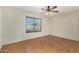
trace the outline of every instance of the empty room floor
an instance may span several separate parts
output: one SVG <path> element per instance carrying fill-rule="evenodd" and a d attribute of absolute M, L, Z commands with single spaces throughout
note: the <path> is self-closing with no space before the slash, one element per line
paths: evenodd
<path fill-rule="evenodd" d="M 19 42 L 6 45 L 5 44 L 2 48 L 2 52 L 16 53 L 18 52 L 19 53 L 32 53 L 30 52 L 35 53 L 66 53 L 79 52 L 79 41 L 76 41 L 63 38 L 58 37 L 54 36 L 48 35 L 46 36 L 40 37 L 32 39 Z"/>

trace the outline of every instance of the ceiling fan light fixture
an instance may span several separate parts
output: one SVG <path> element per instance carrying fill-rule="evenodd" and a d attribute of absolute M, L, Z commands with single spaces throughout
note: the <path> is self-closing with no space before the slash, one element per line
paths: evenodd
<path fill-rule="evenodd" d="M 58 7 L 56 6 L 51 7 L 53 6 L 47 6 L 46 8 L 42 8 L 42 10 L 46 11 L 41 14 L 50 15 L 52 15 L 53 12 L 56 13 L 60 12 L 53 9 L 56 9 Z"/>
<path fill-rule="evenodd" d="M 52 15 L 52 13 L 50 12 L 46 12 L 46 15 Z"/>

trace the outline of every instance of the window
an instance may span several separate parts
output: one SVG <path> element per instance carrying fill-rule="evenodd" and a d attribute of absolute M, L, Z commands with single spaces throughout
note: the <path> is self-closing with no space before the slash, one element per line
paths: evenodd
<path fill-rule="evenodd" d="M 26 33 L 39 32 L 41 32 L 41 19 L 39 18 L 27 17 L 26 18 Z"/>

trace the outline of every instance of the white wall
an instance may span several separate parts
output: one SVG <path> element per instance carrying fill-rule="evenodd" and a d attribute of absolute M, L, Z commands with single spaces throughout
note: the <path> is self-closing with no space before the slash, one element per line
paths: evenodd
<path fill-rule="evenodd" d="M 79 11 L 75 11 L 73 12 L 67 13 L 56 16 L 52 18 L 51 23 L 51 33 L 52 35 L 61 37 L 70 39 L 77 40 L 79 41 Z"/>
<path fill-rule="evenodd" d="M 31 14 L 27 12 L 24 10 L 17 9 L 13 7 L 2 7 L 2 44 L 6 44 L 20 41 L 29 39 L 38 37 L 46 35 L 49 35 L 49 27 L 48 29 L 49 25 L 49 20 L 45 19 L 47 18 L 42 18 L 42 32 L 32 33 L 27 33 L 29 34 L 25 33 L 26 29 L 25 20 L 26 20 L 26 16 L 30 16 L 39 18 L 41 18 L 36 15 L 32 14 Z"/>
<path fill-rule="evenodd" d="M 1 6 L 0 9 L 0 49 L 1 47 L 1 19 L 2 21 L 1 13 L 2 15 L 1 10 Z"/>
<path fill-rule="evenodd" d="M 38 15 L 35 15 L 25 11 L 26 10 L 17 9 L 13 7 L 2 7 L 2 32 L 1 30 L 2 34 L 2 43 L 3 45 L 6 44 L 12 43 L 20 41 L 29 39 L 38 37 L 46 35 L 51 35 L 49 34 L 56 36 L 58 36 L 71 39 L 75 40 L 79 40 L 79 25 L 78 27 L 79 23 L 79 11 L 69 13 L 53 17 L 52 19 L 47 19 L 49 18 L 42 17 Z M 25 20 L 26 20 L 26 16 L 30 16 L 40 18 L 42 18 L 42 32 L 32 33 L 27 33 L 29 34 L 25 33 L 26 29 Z"/>

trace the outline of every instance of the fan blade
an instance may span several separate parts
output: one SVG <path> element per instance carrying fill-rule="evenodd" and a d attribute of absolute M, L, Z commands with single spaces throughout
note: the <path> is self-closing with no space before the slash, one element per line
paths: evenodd
<path fill-rule="evenodd" d="M 42 14 L 47 13 L 45 12 L 41 12 L 43 13 L 39 13 Z"/>
<path fill-rule="evenodd" d="M 58 8 L 56 7 L 58 6 L 54 6 L 54 7 L 51 8 L 53 9 Z"/>
<path fill-rule="evenodd" d="M 51 11 L 54 12 L 60 12 L 58 11 Z"/>
<path fill-rule="evenodd" d="M 43 8 L 42 8 L 41 10 L 47 10 Z"/>

